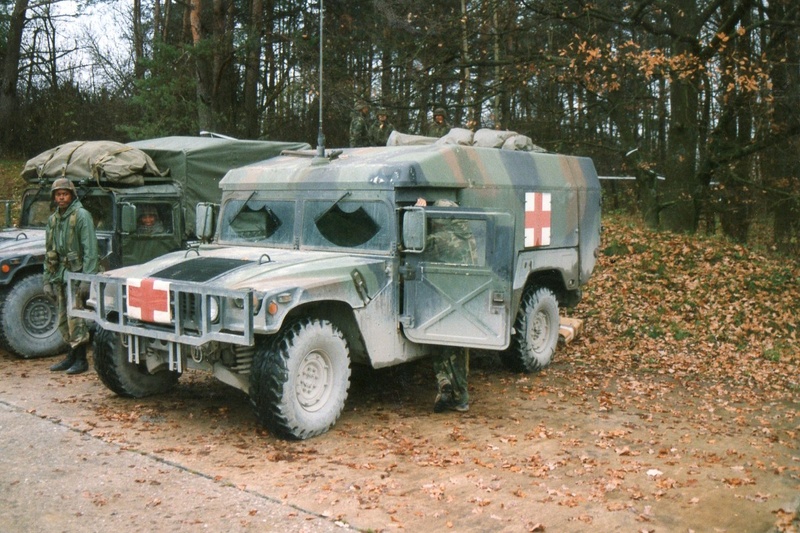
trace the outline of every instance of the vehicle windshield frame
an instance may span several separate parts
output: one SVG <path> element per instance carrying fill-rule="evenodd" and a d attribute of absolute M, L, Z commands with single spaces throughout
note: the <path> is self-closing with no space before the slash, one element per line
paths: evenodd
<path fill-rule="evenodd" d="M 310 250 L 348 251 L 354 253 L 369 253 L 390 254 L 396 242 L 396 224 L 393 204 L 386 195 L 370 191 L 329 191 L 287 192 L 274 190 L 256 191 L 238 191 L 227 196 L 220 207 L 218 242 L 224 245 L 258 246 Z M 281 227 L 274 230 L 278 240 L 272 238 L 260 239 L 254 236 L 260 229 L 249 236 L 237 237 L 231 222 L 242 216 L 245 205 L 249 206 L 248 214 L 255 223 L 262 224 L 253 213 L 263 213 L 265 228 L 270 228 L 266 218 L 271 215 L 278 217 Z M 328 221 L 327 229 L 351 222 L 351 216 L 357 217 L 356 222 L 370 225 L 371 230 L 364 230 L 359 226 L 341 226 L 362 231 L 360 235 L 354 235 L 355 245 L 344 241 L 331 241 L 322 234 L 319 224 Z M 287 215 L 292 215 L 291 225 Z"/>

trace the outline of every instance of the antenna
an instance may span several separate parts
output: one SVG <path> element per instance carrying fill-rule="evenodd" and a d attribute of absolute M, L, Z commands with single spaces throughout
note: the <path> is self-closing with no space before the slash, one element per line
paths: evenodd
<path fill-rule="evenodd" d="M 319 25 L 319 117 L 318 119 L 319 123 L 317 143 L 317 151 L 316 158 L 325 158 L 325 138 L 323 130 L 323 41 L 324 43 L 323 34 L 324 4 L 324 0 L 320 0 Z"/>

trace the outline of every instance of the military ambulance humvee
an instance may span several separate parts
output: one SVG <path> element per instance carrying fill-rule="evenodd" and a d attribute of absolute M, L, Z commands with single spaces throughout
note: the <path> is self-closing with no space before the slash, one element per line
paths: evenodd
<path fill-rule="evenodd" d="M 506 365 L 517 371 L 535 371 L 549 364 L 558 340 L 559 306 L 575 306 L 594 267 L 600 229 L 600 188 L 592 161 L 586 158 L 445 144 L 423 146 L 347 149 L 324 157 L 295 153 L 230 171 L 220 183 L 224 193 L 217 217 L 215 205 L 198 206 L 198 234 L 209 238 L 216 219 L 215 240 L 191 250 L 168 254 L 144 264 L 93 275 L 72 274 L 70 282 L 92 281 L 91 310 L 72 310 L 70 314 L 94 320 L 99 326 L 94 345 L 95 368 L 104 383 L 119 395 L 137 397 L 162 392 L 174 385 L 185 368 L 202 369 L 249 394 L 259 421 L 275 434 L 301 440 L 327 431 L 338 419 L 348 393 L 351 362 L 385 367 L 424 357 L 443 345 L 499 350 Z M 452 223 L 470 234 L 471 259 L 455 263 L 439 257 L 430 244 L 434 229 Z M 415 207 L 419 197 L 425 198 L 429 207 Z M 436 207 L 438 199 L 459 207 Z"/>

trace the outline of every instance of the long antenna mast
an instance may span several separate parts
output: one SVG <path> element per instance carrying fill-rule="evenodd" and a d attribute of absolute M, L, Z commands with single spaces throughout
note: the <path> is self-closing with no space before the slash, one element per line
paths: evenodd
<path fill-rule="evenodd" d="M 325 158 L 325 138 L 323 130 L 323 40 L 324 0 L 320 0 L 319 25 L 319 119 L 318 117 L 319 125 L 317 143 L 317 157 L 321 158 Z"/>

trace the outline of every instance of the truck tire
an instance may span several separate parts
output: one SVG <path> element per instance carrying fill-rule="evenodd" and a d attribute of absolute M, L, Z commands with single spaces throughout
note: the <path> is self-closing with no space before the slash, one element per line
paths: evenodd
<path fill-rule="evenodd" d="M 557 346 L 559 331 L 559 312 L 558 301 L 554 293 L 546 287 L 525 291 L 515 323 L 509 347 L 500 353 L 501 359 L 507 368 L 515 372 L 523 372 L 527 373 L 540 371 L 549 365 Z"/>
<path fill-rule="evenodd" d="M 332 427 L 338 419 L 343 409 L 350 384 L 349 347 L 342 332 L 328 320 L 302 319 L 291 324 L 272 338 L 259 341 L 250 378 L 250 399 L 259 422 L 275 435 L 292 440 L 302 440 L 324 433 Z"/>
<path fill-rule="evenodd" d="M 58 315 L 56 303 L 43 294 L 43 273 L 29 275 L 18 280 L 6 293 L 4 298 L 0 303 L 0 344 L 22 358 L 44 357 L 66 352 L 68 347 L 58 330 Z"/>
<path fill-rule="evenodd" d="M 167 392 L 176 384 L 180 376 L 179 372 L 164 370 L 154 373 L 149 373 L 144 363 L 136 364 L 128 362 L 127 351 L 121 344 L 119 334 L 98 327 L 94 337 L 93 350 L 95 371 L 105 386 L 120 396 L 134 398 L 139 398 Z"/>

